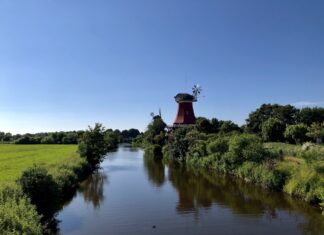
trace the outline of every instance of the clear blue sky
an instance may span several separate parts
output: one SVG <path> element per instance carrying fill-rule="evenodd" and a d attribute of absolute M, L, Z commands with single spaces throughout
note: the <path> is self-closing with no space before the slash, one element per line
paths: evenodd
<path fill-rule="evenodd" d="M 173 122 L 176 112 L 176 104 L 173 98 L 177 92 L 190 92 L 193 84 L 200 84 L 203 88 L 203 95 L 195 107 L 196 115 L 231 120 L 243 125 L 249 113 L 263 103 L 272 103 L 322 106 L 324 101 L 324 0 L 318 0 L 235 0 L 90 0 L 0 0 L 0 130 L 16 133 L 82 129 L 99 121 L 109 128 L 125 129 L 132 127 L 144 130 L 150 119 L 150 112 L 157 112 L 161 108 L 163 117 L 169 125 Z"/>

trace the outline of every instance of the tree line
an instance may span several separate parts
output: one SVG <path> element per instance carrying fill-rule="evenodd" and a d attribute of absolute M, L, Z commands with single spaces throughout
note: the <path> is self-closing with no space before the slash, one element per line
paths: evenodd
<path fill-rule="evenodd" d="M 85 131 L 81 130 L 77 131 L 68 131 L 52 132 L 48 132 L 32 134 L 29 133 L 21 135 L 22 134 L 16 134 L 14 135 L 10 133 L 0 132 L 0 143 L 28 144 L 78 144 L 82 136 L 84 135 Z M 141 132 L 137 129 L 132 128 L 128 130 L 123 130 L 121 131 L 117 129 L 116 130 L 110 129 L 104 130 L 108 135 L 118 143 L 131 142 L 133 138 L 136 138 Z"/>
<path fill-rule="evenodd" d="M 309 141 L 320 143 L 324 136 L 324 108 L 319 107 L 298 109 L 290 105 L 264 104 L 249 114 L 245 125 L 240 126 L 230 121 L 219 120 L 215 118 L 209 119 L 202 117 L 197 118 L 195 125 L 190 125 L 174 128 L 168 127 L 160 116 L 155 116 L 144 133 L 134 140 L 134 145 L 145 147 L 145 154 L 157 160 L 161 159 L 165 162 L 175 161 L 192 167 L 229 174 L 260 185 L 264 187 L 286 192 L 293 196 L 301 198 L 324 208 L 324 187 L 323 170 L 324 146 Z"/>

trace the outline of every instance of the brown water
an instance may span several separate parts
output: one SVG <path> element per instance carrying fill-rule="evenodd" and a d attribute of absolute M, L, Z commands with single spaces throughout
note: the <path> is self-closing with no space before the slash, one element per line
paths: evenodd
<path fill-rule="evenodd" d="M 270 192 L 234 179 L 220 175 L 203 173 L 173 166 L 167 167 L 160 162 L 156 162 L 147 157 L 143 157 L 143 151 L 126 145 L 121 145 L 117 152 L 110 153 L 102 165 L 102 169 L 82 183 L 82 187 L 73 198 L 58 215 L 60 234 L 66 235 L 137 234 L 276 234 L 324 234 L 324 218 L 316 208 L 281 193 Z"/>

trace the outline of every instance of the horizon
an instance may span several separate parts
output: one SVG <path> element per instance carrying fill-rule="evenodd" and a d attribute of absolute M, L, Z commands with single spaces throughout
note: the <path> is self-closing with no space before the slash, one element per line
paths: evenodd
<path fill-rule="evenodd" d="M 264 103 L 290 104 L 298 107 L 324 107 L 324 28 L 323 1 L 260 1 L 254 0 L 244 2 L 236 1 L 161 1 L 151 2 L 146 0 L 136 1 L 77 1 L 33 1 L 4 1 L 0 3 L 0 131 L 16 134 L 60 131 L 83 130 L 98 121 L 108 128 L 121 130 L 135 128 L 143 132 L 151 119 L 150 112 L 158 113 L 160 107 L 164 121 L 169 125 L 175 118 L 177 105 L 173 97 L 180 92 L 190 92 L 193 85 L 200 84 L 203 90 L 200 99 L 194 105 L 195 115 L 210 118 L 215 117 L 222 120 L 230 120 L 242 126 L 249 114 Z"/>

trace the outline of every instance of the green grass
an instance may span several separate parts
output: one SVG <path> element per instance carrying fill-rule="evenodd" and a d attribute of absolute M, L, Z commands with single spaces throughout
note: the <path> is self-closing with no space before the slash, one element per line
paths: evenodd
<path fill-rule="evenodd" d="M 24 145 L 4 144 L 0 144 L 0 185 L 10 184 L 14 182 L 21 174 L 25 170 L 35 164 L 43 166 L 49 170 L 49 172 L 55 171 L 57 166 L 64 164 L 72 164 L 81 160 L 77 152 L 77 145 Z"/>

